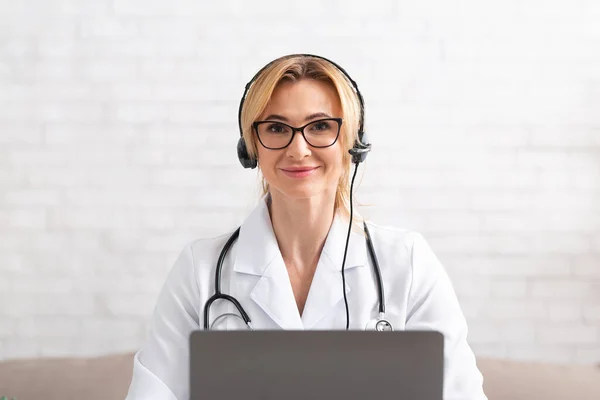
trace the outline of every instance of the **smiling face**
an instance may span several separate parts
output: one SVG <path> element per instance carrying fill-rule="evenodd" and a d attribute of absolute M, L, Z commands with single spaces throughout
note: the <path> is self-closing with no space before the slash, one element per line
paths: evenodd
<path fill-rule="evenodd" d="M 275 150 L 267 149 L 258 142 L 258 164 L 265 179 L 269 184 L 271 194 L 298 199 L 319 196 L 334 197 L 342 171 L 342 152 L 341 141 L 337 140 L 331 147 L 316 148 L 309 145 L 300 132 L 296 132 L 291 143 L 284 149 Z M 296 82 L 284 81 L 278 84 L 259 120 L 279 121 L 295 127 L 300 127 L 317 120 L 325 118 L 342 118 L 342 111 L 338 95 L 332 84 L 310 79 L 303 79 Z M 304 131 L 308 136 L 308 128 Z M 323 129 L 318 124 L 317 129 Z"/>

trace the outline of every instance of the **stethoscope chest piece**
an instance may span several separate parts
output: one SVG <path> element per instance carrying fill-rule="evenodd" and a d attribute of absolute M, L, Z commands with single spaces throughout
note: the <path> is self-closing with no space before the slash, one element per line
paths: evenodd
<path fill-rule="evenodd" d="M 375 330 L 378 331 L 394 331 L 390 322 L 384 319 L 377 321 L 377 322 L 375 326 Z"/>
<path fill-rule="evenodd" d="M 366 326 L 366 330 L 383 331 L 393 331 L 393 328 L 391 323 L 386 319 L 380 316 L 380 317 L 376 319 L 372 319 Z"/>

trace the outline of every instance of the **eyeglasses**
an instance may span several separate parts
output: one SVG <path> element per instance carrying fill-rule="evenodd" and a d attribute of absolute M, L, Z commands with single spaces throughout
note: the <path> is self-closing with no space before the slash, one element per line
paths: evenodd
<path fill-rule="evenodd" d="M 313 121 L 301 127 L 297 128 L 281 122 L 275 121 L 257 121 L 253 123 L 253 127 L 262 146 L 268 149 L 276 150 L 286 148 L 293 140 L 295 132 L 301 132 L 304 138 L 309 145 L 316 148 L 323 148 L 331 146 L 337 141 L 340 131 L 342 123 L 342 118 L 330 118 Z"/>

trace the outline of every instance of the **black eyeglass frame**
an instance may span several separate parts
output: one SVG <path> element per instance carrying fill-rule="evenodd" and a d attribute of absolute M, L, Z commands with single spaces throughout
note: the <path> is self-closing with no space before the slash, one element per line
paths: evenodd
<path fill-rule="evenodd" d="M 289 146 L 292 142 L 295 136 L 295 132 L 301 132 L 304 139 L 311 147 L 318 148 L 325 148 L 333 146 L 338 140 L 342 125 L 343 121 L 343 118 L 325 118 L 323 119 L 315 120 L 308 123 L 301 127 L 297 128 L 287 124 L 280 121 L 268 120 L 259 121 L 255 121 L 252 125 L 260 143 L 264 148 L 272 150 L 280 150 L 285 148 Z M 264 123 L 276 123 L 284 125 L 290 128 L 292 132 L 289 142 L 285 146 L 273 148 L 274 147 L 267 147 L 262 141 L 258 130 L 258 126 Z M 338 127 L 337 133 L 335 138 L 331 144 L 324 146 L 316 146 L 310 143 L 310 141 L 306 138 L 304 130 L 307 126 L 320 122 L 324 122 L 325 121 L 334 121 L 337 123 Z"/>

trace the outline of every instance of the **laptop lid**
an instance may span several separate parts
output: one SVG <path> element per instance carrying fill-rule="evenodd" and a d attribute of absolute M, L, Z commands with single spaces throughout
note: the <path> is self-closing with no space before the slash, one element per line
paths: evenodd
<path fill-rule="evenodd" d="M 292 400 L 333 399 L 358 400 L 377 398 L 399 398 L 415 400 L 442 400 L 443 386 L 443 337 L 441 333 L 432 331 L 401 331 L 387 332 L 365 331 L 207 331 L 197 330 L 190 335 L 190 400 L 209 399 L 255 400 L 282 399 Z"/>

